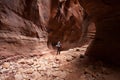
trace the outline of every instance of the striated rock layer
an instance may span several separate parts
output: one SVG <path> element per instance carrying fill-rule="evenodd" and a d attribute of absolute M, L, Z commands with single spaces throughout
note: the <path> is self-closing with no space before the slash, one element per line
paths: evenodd
<path fill-rule="evenodd" d="M 120 22 L 119 24 L 120 18 L 120 10 L 119 1 L 117 0 L 110 0 L 108 1 L 102 0 L 53 0 L 0 0 L 0 56 L 4 56 L 5 55 L 9 56 L 21 54 L 40 53 L 46 48 L 47 48 L 46 43 L 53 46 L 54 48 L 57 41 L 61 41 L 63 49 L 73 48 L 74 47 L 83 45 L 87 39 L 86 40 L 86 36 L 92 33 L 92 37 L 93 35 L 95 30 L 94 26 L 96 26 L 96 33 L 95 37 L 93 41 L 87 50 L 86 54 L 93 57 L 102 59 L 106 61 L 113 62 L 119 64 L 120 56 L 119 52 L 120 38 L 118 35 L 120 33 L 119 30 Z M 4 57 L 0 57 L 1 60 Z M 89 31 L 91 33 L 86 33 Z"/>
<path fill-rule="evenodd" d="M 48 0 L 0 0 L 0 56 L 9 55 L 22 54 L 20 53 L 27 54 L 25 53 L 29 54 L 33 52 L 36 48 L 37 47 L 35 46 L 42 45 L 41 43 L 45 42 L 47 40 L 46 36 L 47 36 L 46 32 L 45 32 L 47 24 L 49 17 L 49 13 L 50 1 Z"/>
<path fill-rule="evenodd" d="M 93 27 L 94 26 L 92 22 L 92 25 L 90 19 L 91 18 L 83 9 L 78 1 L 78 0 L 32 0 L 0 0 L 0 56 L 2 56 L 9 55 L 7 56 L 22 54 L 27 54 L 34 53 L 34 50 L 36 53 L 41 53 L 42 51 L 40 50 L 45 50 L 42 48 L 47 48 L 46 43 L 48 43 L 48 45 L 52 45 L 52 47 L 54 47 L 57 41 L 61 41 L 63 49 L 67 49 L 83 45 L 83 44 L 86 40 L 87 30 L 92 31 L 92 30 L 88 28 L 89 25 Z M 48 36 L 47 34 L 48 32 Z M 48 42 L 47 40 L 48 38 Z"/>
<path fill-rule="evenodd" d="M 85 37 L 83 36 L 87 34 L 83 34 L 81 33 L 86 33 L 87 27 L 90 24 L 86 25 L 85 23 L 89 22 L 88 16 L 83 10 L 78 1 L 78 0 L 33 0 L 9 0 L 11 1 L 5 0 L 1 0 L 0 3 L 0 55 L 2 56 L 7 55 L 9 56 L 17 54 L 27 54 L 32 53 L 37 49 L 41 52 L 40 50 L 43 50 L 43 48 L 47 48 L 46 44 L 45 46 L 47 39 L 47 35 L 46 30 L 48 33 L 48 45 L 52 45 L 54 47 L 57 41 L 60 40 L 62 43 L 63 49 L 66 49 L 74 47 L 80 45 L 81 41 L 85 41 L 80 37 Z"/>
<path fill-rule="evenodd" d="M 84 41 L 86 40 L 85 37 L 87 34 L 87 30 L 89 23 L 90 25 L 90 21 L 89 17 L 90 18 L 80 5 L 78 0 L 52 0 L 51 3 L 51 10 L 50 14 L 51 14 L 49 22 L 49 25 L 47 29 L 48 29 L 48 45 L 52 45 L 54 47 L 57 42 L 57 41 L 61 41 L 63 49 L 73 48 L 74 47 L 78 46 L 83 45 Z"/>
<path fill-rule="evenodd" d="M 102 0 L 79 0 L 80 3 L 84 8 L 88 14 L 90 16 L 91 16 L 95 23 L 96 27 L 96 35 L 94 40 L 89 47 L 86 53 L 88 55 L 93 57 L 93 56 L 97 58 L 103 59 L 103 60 L 115 63 L 120 64 L 119 59 L 120 61 L 120 36 L 119 38 L 120 30 L 119 32 L 120 28 L 120 9 L 119 0 L 108 0 L 110 1 Z"/>

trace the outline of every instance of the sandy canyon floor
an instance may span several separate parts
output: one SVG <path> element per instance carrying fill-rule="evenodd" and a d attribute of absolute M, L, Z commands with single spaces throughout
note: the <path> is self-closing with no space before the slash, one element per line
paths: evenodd
<path fill-rule="evenodd" d="M 22 57 L 18 59 L 14 60 L 7 60 L 2 63 L 1 62 L 0 69 L 0 80 L 120 80 L 120 69 L 116 67 L 111 67 L 113 66 L 107 65 L 105 64 L 100 61 L 92 61 L 87 58 L 84 54 L 88 45 L 85 45 L 80 48 L 78 48 L 70 49 L 66 51 L 62 51 L 60 55 L 56 55 L 56 51 L 54 50 L 50 50 L 46 49 L 46 51 L 44 50 L 45 55 L 32 56 L 26 57 Z M 2 62 L 3 60 L 1 59 L 0 61 Z"/>

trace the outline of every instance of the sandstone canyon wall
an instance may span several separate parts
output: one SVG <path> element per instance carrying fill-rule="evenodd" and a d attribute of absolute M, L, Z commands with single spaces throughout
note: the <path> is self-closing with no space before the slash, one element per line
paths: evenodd
<path fill-rule="evenodd" d="M 35 49 L 36 50 L 38 49 L 37 46 L 41 46 L 43 45 L 47 48 L 46 43 L 47 43 L 53 47 L 55 46 L 56 42 L 60 40 L 62 43 L 63 49 L 67 49 L 78 46 L 83 45 L 81 44 L 85 41 L 84 36 L 86 36 L 87 32 L 87 28 L 89 24 L 89 17 L 87 14 L 80 5 L 78 1 L 78 0 L 33 0 L 0 0 L 0 55 L 8 55 L 21 54 L 26 54 L 33 53 Z M 41 48 L 38 50 L 42 50 L 42 47 Z M 46 42 L 47 40 L 48 38 L 48 42 Z M 86 24 L 87 22 L 87 26 Z M 48 36 L 47 34 L 48 32 Z"/>
<path fill-rule="evenodd" d="M 86 38 L 88 27 L 90 23 L 90 18 L 80 5 L 78 0 L 51 0 L 51 9 L 50 14 L 51 14 L 49 22 L 49 25 L 47 29 L 48 29 L 48 45 L 52 45 L 54 47 L 57 42 L 57 41 L 61 41 L 63 49 L 67 49 L 72 48 L 74 47 L 83 45 L 87 39 Z"/>
<path fill-rule="evenodd" d="M 47 36 L 46 32 L 46 28 L 49 17 L 49 13 L 50 1 L 48 0 L 0 0 L 0 56 L 9 55 L 7 56 L 18 54 L 29 54 L 33 52 L 36 48 L 36 46 L 41 45 L 47 40 L 46 36 Z"/>
<path fill-rule="evenodd" d="M 96 27 L 96 35 L 94 40 L 89 47 L 86 53 L 88 55 L 92 57 L 103 59 L 103 60 L 115 63 L 120 64 L 119 59 L 120 61 L 120 36 L 119 38 L 120 30 L 120 9 L 119 0 L 79 0 L 80 3 L 84 8 L 88 14 L 88 15 L 92 17 L 92 19 L 95 23 Z"/>

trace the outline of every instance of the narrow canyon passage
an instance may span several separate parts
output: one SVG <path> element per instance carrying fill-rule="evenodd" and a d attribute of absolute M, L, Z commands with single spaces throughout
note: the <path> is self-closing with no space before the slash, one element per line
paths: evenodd
<path fill-rule="evenodd" d="M 71 49 L 70 49 L 66 51 L 62 51 L 60 55 L 56 55 L 56 51 L 46 50 L 44 50 L 44 52 L 45 54 L 41 56 L 33 56 L 25 57 L 15 60 L 3 62 L 0 66 L 0 80 L 119 80 L 120 78 L 120 70 L 116 68 L 117 69 L 113 69 L 112 67 L 104 65 L 101 61 L 92 61 L 88 60 L 88 59 L 84 54 L 88 45 L 84 45 L 84 46 Z"/>
<path fill-rule="evenodd" d="M 115 67 L 116 65 L 120 65 L 120 35 L 119 37 L 120 31 L 120 9 L 119 0 L 108 0 L 110 1 L 102 0 L 0 0 L 0 80 L 120 80 L 120 71 L 119 67 Z M 56 44 L 60 41 L 62 45 L 61 51 L 62 50 L 60 55 L 56 55 Z M 87 44 L 90 42 L 90 45 Z"/>

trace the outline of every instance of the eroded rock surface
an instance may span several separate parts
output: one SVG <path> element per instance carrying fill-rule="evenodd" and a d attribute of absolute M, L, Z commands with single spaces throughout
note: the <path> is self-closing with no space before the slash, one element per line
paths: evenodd
<path fill-rule="evenodd" d="M 86 54 L 90 55 L 91 56 L 95 56 L 96 58 L 100 58 L 106 61 L 112 62 L 115 63 L 120 64 L 119 59 L 120 61 L 120 46 L 119 48 L 120 42 L 120 37 L 117 35 L 120 34 L 120 30 L 119 32 L 120 26 L 120 22 L 119 24 L 120 18 L 120 11 L 119 0 L 111 0 L 107 1 L 103 0 L 88 0 L 90 1 L 79 0 L 80 3 L 84 8 L 88 14 L 88 15 L 92 17 L 92 19 L 95 23 L 96 27 L 96 34 L 95 39 L 90 46 Z"/>
<path fill-rule="evenodd" d="M 82 39 L 86 36 L 87 32 L 87 29 L 90 22 L 89 16 L 87 14 L 80 5 L 78 1 L 79 0 L 52 0 L 51 5 L 51 11 L 50 15 L 51 13 L 48 29 L 48 45 L 52 45 L 54 47 L 57 42 L 57 41 L 61 41 L 63 49 L 68 49 L 76 46 L 80 46 L 80 45 L 85 42 L 82 41 L 86 41 Z"/>
<path fill-rule="evenodd" d="M 61 41 L 63 45 L 63 49 L 68 49 L 73 47 L 80 46 L 86 41 L 85 37 L 87 34 L 87 30 L 94 31 L 95 29 L 89 28 L 88 29 L 89 24 L 91 26 L 96 26 L 96 32 L 97 30 L 94 40 L 91 44 L 86 53 L 87 54 L 91 56 L 95 56 L 96 58 L 100 58 L 106 61 L 108 61 L 120 64 L 119 62 L 118 62 L 120 58 L 119 49 L 120 49 L 119 45 L 120 37 L 118 36 L 119 32 L 120 11 L 119 2 L 118 0 L 114 1 L 114 0 L 107 1 L 103 0 L 96 0 L 98 1 L 91 0 L 89 1 L 77 0 L 28 0 L 30 1 L 24 0 L 1 0 L 0 3 L 0 59 L 5 59 L 7 54 L 7 56 L 10 56 L 24 54 L 36 53 L 37 52 L 41 53 L 43 48 L 47 49 L 46 42 L 47 44 L 47 36 L 46 32 L 48 32 L 48 45 L 52 45 L 54 47 L 57 41 Z"/>
<path fill-rule="evenodd" d="M 46 45 L 42 48 L 47 48 L 46 44 L 44 43 L 48 43 L 48 45 L 52 45 L 53 48 L 58 40 L 59 40 L 63 43 L 62 44 L 63 49 L 67 49 L 82 45 L 83 42 L 84 44 L 85 39 L 84 39 L 87 33 L 87 29 L 90 22 L 89 16 L 87 14 L 80 5 L 78 1 L 79 0 L 50 0 L 52 1 L 46 0 L 28 0 L 30 1 L 24 0 L 10 0 L 12 1 L 5 0 L 1 0 L 0 3 L 0 42 L 1 40 L 0 47 L 0 55 L 3 56 L 1 59 L 4 58 L 5 55 L 12 56 L 18 54 L 25 54 L 34 53 L 35 50 L 38 50 L 38 47 L 42 45 Z M 48 42 L 46 42 L 47 40 L 48 37 Z M 39 50 L 42 49 L 41 47 Z M 48 32 L 48 36 L 47 34 Z"/>
<path fill-rule="evenodd" d="M 101 61 L 94 62 L 87 60 L 87 58 L 84 54 L 85 50 L 86 52 L 86 47 L 89 45 L 85 45 L 80 48 L 78 47 L 79 48 L 70 49 L 67 51 L 62 51 L 60 55 L 56 55 L 55 53 L 57 52 L 52 52 L 51 55 L 49 51 L 48 54 L 42 56 L 26 57 L 19 59 L 15 61 L 10 61 L 4 62 L 4 63 L 0 65 L 0 80 L 74 80 L 109 80 L 107 79 L 114 80 L 119 80 L 120 78 L 120 72 L 119 68 L 116 68 L 116 69 L 105 66 Z M 84 55 L 84 58 L 79 58 L 80 55 Z M 79 51 L 77 50 L 79 49 Z M 69 62 L 68 60 L 69 58 Z"/>
<path fill-rule="evenodd" d="M 2 56 L 9 55 L 7 56 L 22 54 L 27 54 L 32 53 L 35 48 L 39 45 L 39 46 L 43 44 L 44 46 L 45 44 L 47 40 L 46 35 L 47 37 L 46 30 L 47 22 L 49 18 L 49 8 L 50 4 L 49 0 L 28 0 L 30 1 L 26 0 L 1 0 L 0 3 L 0 56 Z"/>

